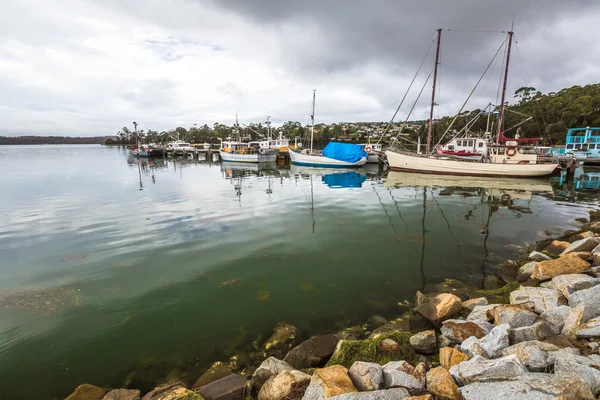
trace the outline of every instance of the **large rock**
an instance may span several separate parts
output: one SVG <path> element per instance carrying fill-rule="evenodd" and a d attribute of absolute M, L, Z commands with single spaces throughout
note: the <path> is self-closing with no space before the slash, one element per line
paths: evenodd
<path fill-rule="evenodd" d="M 528 373 L 507 381 L 491 382 L 477 382 L 461 387 L 459 391 L 465 400 L 479 400 L 483 399 L 504 400 L 592 400 L 595 399 L 584 381 L 576 376 L 572 376 L 564 378 L 559 378 L 551 374 Z"/>
<path fill-rule="evenodd" d="M 488 360 L 482 357 L 477 356 L 467 361 L 461 363 L 451 368 L 449 372 L 459 384 L 464 385 L 477 381 L 488 380 L 506 380 L 523 374 L 528 371 L 515 354 L 492 360 Z"/>
<path fill-rule="evenodd" d="M 495 327 L 485 336 L 479 340 L 479 345 L 486 353 L 489 358 L 495 358 L 501 355 L 503 350 L 509 346 L 509 324 L 502 324 Z"/>
<path fill-rule="evenodd" d="M 595 317 L 600 316 L 600 284 L 587 289 L 580 290 L 570 295 L 568 303 L 570 307 L 574 308 L 580 305 L 585 305 L 585 311 L 583 319 L 584 322 L 590 319 Z"/>
<path fill-rule="evenodd" d="M 568 299 L 570 295 L 577 291 L 590 288 L 599 284 L 600 282 L 598 279 L 594 278 L 584 274 L 566 274 L 554 277 L 551 282 L 553 287 L 558 290 Z"/>
<path fill-rule="evenodd" d="M 553 329 L 547 321 L 541 320 L 533 324 L 533 325 L 509 330 L 509 341 L 511 344 L 515 344 L 526 341 L 537 340 L 543 340 L 551 336 L 556 335 Z"/>
<path fill-rule="evenodd" d="M 581 304 L 576 307 L 572 309 L 566 320 L 562 331 L 562 335 L 569 336 L 573 336 L 580 325 L 582 325 L 584 321 L 584 315 L 588 306 L 584 304 Z"/>
<path fill-rule="evenodd" d="M 600 338 L 600 318 L 595 318 L 588 321 L 582 325 L 575 331 L 575 335 L 579 338 Z"/>
<path fill-rule="evenodd" d="M 478 297 L 480 298 L 475 298 L 467 300 L 462 302 L 462 308 L 469 312 L 473 311 L 474 307 L 479 306 L 483 306 L 488 305 L 488 300 L 484 297 Z"/>
<path fill-rule="evenodd" d="M 311 376 L 296 370 L 286 370 L 270 377 L 262 386 L 258 394 L 258 400 L 298 400 L 302 399 L 311 379 Z"/>
<path fill-rule="evenodd" d="M 70 394 L 65 400 L 101 400 L 107 392 L 106 389 L 101 388 L 93 385 L 87 384 L 82 384 L 75 389 L 75 391 Z"/>
<path fill-rule="evenodd" d="M 567 249 L 570 244 L 569 242 L 563 241 L 553 240 L 550 245 L 549 245 L 543 250 L 547 253 L 552 256 L 558 256 L 566 249 Z"/>
<path fill-rule="evenodd" d="M 478 320 L 490 322 L 493 321 L 493 310 L 501 304 L 489 304 L 485 305 L 475 306 L 471 312 L 467 317 L 467 320 L 473 321 L 474 320 Z"/>
<path fill-rule="evenodd" d="M 243 376 L 233 374 L 198 388 L 197 391 L 203 396 L 205 400 L 232 400 L 242 398 L 247 380 Z"/>
<path fill-rule="evenodd" d="M 336 396 L 332 399 L 339 400 L 392 400 L 415 399 L 411 397 L 407 390 L 403 388 L 395 388 L 393 389 L 381 390 L 366 392 L 349 393 L 341 395 Z"/>
<path fill-rule="evenodd" d="M 588 237 L 576 241 L 570 244 L 561 254 L 561 256 L 565 255 L 572 252 L 582 252 L 591 251 L 600 244 L 600 240 L 595 237 Z"/>
<path fill-rule="evenodd" d="M 392 361 L 383 366 L 384 386 L 388 388 L 402 387 L 412 392 L 418 391 L 424 389 L 425 385 L 425 377 L 420 374 L 413 366 L 404 361 Z"/>
<path fill-rule="evenodd" d="M 202 396 L 195 392 L 182 387 L 180 383 L 173 384 L 159 387 L 148 393 L 141 399 L 144 400 L 229 400 L 234 398 L 227 398 L 223 399 L 220 397 L 205 397 L 205 399 Z M 242 391 L 238 392 L 238 396 L 242 396 Z"/>
<path fill-rule="evenodd" d="M 495 308 L 493 311 L 495 325 L 508 324 L 513 329 L 532 325 L 539 316 L 526 307 L 521 305 L 503 305 Z"/>
<path fill-rule="evenodd" d="M 559 291 L 552 289 L 532 287 L 523 287 L 510 293 L 510 304 L 521 304 L 531 309 L 537 313 L 540 314 L 558 306 L 566 304 L 566 300 L 563 295 Z"/>
<path fill-rule="evenodd" d="M 486 321 L 476 320 L 469 321 L 463 320 L 452 319 L 444 321 L 441 330 L 442 334 L 452 342 L 455 343 L 461 343 L 469 337 L 474 336 L 477 338 L 481 338 L 491 331 L 494 326 Z"/>
<path fill-rule="evenodd" d="M 278 323 L 274 329 L 273 333 L 265 343 L 263 347 L 263 352 L 278 358 L 283 358 L 286 353 L 297 345 L 298 341 L 299 333 L 298 329 L 292 325 L 284 323 Z"/>
<path fill-rule="evenodd" d="M 507 348 L 502 351 L 502 356 L 516 355 L 529 371 L 536 372 L 544 371 L 554 364 L 554 356 L 550 353 L 559 350 L 559 348 L 552 344 L 534 340 L 530 341 L 522 342 Z"/>
<path fill-rule="evenodd" d="M 583 379 L 589 387 L 592 392 L 596 397 L 600 392 L 600 364 L 591 360 L 588 358 L 580 356 L 571 355 L 570 357 L 556 357 L 554 368 L 555 375 L 558 377 L 566 377 L 576 375 Z"/>
<path fill-rule="evenodd" d="M 289 364 L 283 361 L 277 359 L 273 357 L 269 357 L 264 361 L 261 364 L 255 371 L 251 379 L 251 384 L 255 391 L 259 391 L 266 381 L 273 376 L 279 373 L 284 371 L 288 371 L 293 369 Z"/>
<path fill-rule="evenodd" d="M 534 251 L 530 253 L 528 257 L 531 260 L 540 262 L 539 261 L 551 260 L 551 257 L 537 251 Z"/>
<path fill-rule="evenodd" d="M 382 389 L 384 383 L 383 376 L 383 369 L 379 364 L 359 361 L 355 361 L 349 370 L 348 374 L 354 385 L 359 391 L 370 391 Z"/>
<path fill-rule="evenodd" d="M 424 354 L 430 354 L 434 353 L 437 349 L 436 334 L 434 330 L 425 330 L 427 331 L 420 332 L 410 337 L 410 343 L 417 353 Z"/>
<path fill-rule="evenodd" d="M 105 395 L 102 400 L 141 400 L 141 393 L 139 390 L 129 389 L 116 389 L 112 390 Z"/>
<path fill-rule="evenodd" d="M 303 400 L 323 400 L 332 397 L 348 393 L 357 392 L 357 391 L 348 375 L 348 370 L 344 367 L 340 365 L 335 365 L 326 368 L 318 369 L 313 373 L 309 384 L 303 397 Z"/>
<path fill-rule="evenodd" d="M 199 377 L 193 385 L 192 388 L 194 390 L 200 387 L 208 384 L 215 381 L 227 376 L 233 374 L 230 368 L 225 364 L 221 362 L 215 362 L 204 374 Z M 267 379 L 269 378 L 265 378 L 261 385 Z"/>
<path fill-rule="evenodd" d="M 444 293 L 428 298 L 426 302 L 419 304 L 414 310 L 434 324 L 439 327 L 442 321 L 456 316 L 460 311 L 462 302 L 457 296 L 447 293 Z"/>
<path fill-rule="evenodd" d="M 460 400 L 461 397 L 458 391 L 458 387 L 447 370 L 442 367 L 437 367 L 428 371 L 426 376 L 427 390 L 436 397 L 441 400 Z"/>
<path fill-rule="evenodd" d="M 552 309 L 541 314 L 541 317 L 548 322 L 548 323 L 555 335 L 559 335 L 561 333 L 565 323 L 565 321 L 571 312 L 571 307 L 564 305 Z"/>
<path fill-rule="evenodd" d="M 435 400 L 431 394 L 424 394 L 426 395 L 411 396 L 404 399 L 405 400 Z"/>
<path fill-rule="evenodd" d="M 523 282 L 529 280 L 534 271 L 535 267 L 538 263 L 539 262 L 533 261 L 532 261 L 521 266 L 518 271 L 517 274 L 517 279 L 519 282 Z"/>
<path fill-rule="evenodd" d="M 560 275 L 569 274 L 577 274 L 583 272 L 589 268 L 590 264 L 574 254 L 566 255 L 553 260 L 542 261 L 534 267 L 534 271 L 531 277 L 541 281 L 548 280 Z"/>
<path fill-rule="evenodd" d="M 301 343 L 290 351 L 288 353 L 283 360 L 295 368 L 300 369 L 323 366 L 332 354 L 339 340 L 339 336 L 332 334 L 325 335 L 313 336 L 308 340 Z"/>
<path fill-rule="evenodd" d="M 460 364 L 461 362 L 469 360 L 470 358 L 468 355 L 462 352 L 457 349 L 449 347 L 445 347 L 440 349 L 439 356 L 440 365 L 447 370 L 448 370 L 454 366 Z"/>

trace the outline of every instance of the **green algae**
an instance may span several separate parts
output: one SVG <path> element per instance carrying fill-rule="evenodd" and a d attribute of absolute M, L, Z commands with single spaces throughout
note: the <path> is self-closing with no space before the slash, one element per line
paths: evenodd
<path fill-rule="evenodd" d="M 396 332 L 389 332 L 375 338 L 363 340 L 346 340 L 339 343 L 333 355 L 326 366 L 337 365 L 342 365 L 349 369 L 355 361 L 374 362 L 382 365 L 392 361 L 404 360 L 412 364 L 418 363 L 419 357 L 408 341 L 413 334 L 409 332 L 394 331 Z M 380 342 L 385 339 L 391 339 L 397 342 L 400 347 L 400 351 L 396 352 L 386 352 L 380 350 Z"/>
<path fill-rule="evenodd" d="M 497 289 L 485 290 L 476 290 L 476 297 L 485 297 L 491 303 L 504 304 L 508 304 L 510 301 L 510 293 L 518 289 L 522 285 L 518 282 L 514 282 L 506 284 L 502 287 Z"/>

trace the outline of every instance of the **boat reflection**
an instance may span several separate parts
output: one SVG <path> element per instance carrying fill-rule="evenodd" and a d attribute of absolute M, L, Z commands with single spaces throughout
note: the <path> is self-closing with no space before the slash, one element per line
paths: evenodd
<path fill-rule="evenodd" d="M 221 164 L 221 170 L 227 177 L 248 176 L 253 176 L 280 175 L 276 163 L 251 163 L 229 162 L 223 161 Z"/>
<path fill-rule="evenodd" d="M 366 172 L 362 169 L 343 169 L 321 168 L 305 167 L 296 165 L 292 165 L 290 169 L 290 175 L 303 178 L 311 178 L 314 176 L 320 176 L 323 183 L 324 183 L 331 188 L 360 188 L 362 184 L 367 178 Z"/>

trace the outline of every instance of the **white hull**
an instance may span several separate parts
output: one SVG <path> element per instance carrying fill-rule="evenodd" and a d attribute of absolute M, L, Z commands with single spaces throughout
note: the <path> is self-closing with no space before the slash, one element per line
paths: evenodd
<path fill-rule="evenodd" d="M 239 162 L 250 163 L 269 163 L 276 162 L 277 153 L 269 154 L 234 154 L 222 151 L 220 151 L 220 156 L 223 161 Z"/>
<path fill-rule="evenodd" d="M 368 153 L 367 163 L 372 164 L 378 164 L 379 162 L 379 155 L 376 153 Z"/>
<path fill-rule="evenodd" d="M 322 156 L 302 154 L 294 151 L 290 151 L 289 153 L 292 163 L 297 165 L 310 166 L 332 168 L 354 167 L 358 167 L 364 165 L 367 161 L 367 157 L 363 157 L 358 161 L 354 163 L 346 162 Z"/>
<path fill-rule="evenodd" d="M 552 174 L 558 166 L 558 164 L 497 164 L 477 162 L 469 162 L 435 158 L 421 157 L 414 155 L 401 154 L 396 152 L 386 151 L 387 160 L 391 169 L 395 170 L 437 174 L 458 175 L 481 176 L 497 176 L 520 177 L 544 176 Z"/>

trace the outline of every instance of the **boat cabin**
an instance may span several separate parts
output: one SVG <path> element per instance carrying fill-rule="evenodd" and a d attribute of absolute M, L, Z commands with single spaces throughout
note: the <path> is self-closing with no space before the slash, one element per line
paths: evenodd
<path fill-rule="evenodd" d="M 556 154 L 559 156 L 570 156 L 574 155 L 578 158 L 600 158 L 600 128 L 585 127 L 587 128 L 572 128 L 567 131 L 566 142 L 564 149 L 557 149 Z"/>
<path fill-rule="evenodd" d="M 246 142 L 222 141 L 220 150 L 228 153 L 237 154 L 253 154 L 258 153 L 260 149 L 260 145 L 257 141 L 245 143 Z"/>
<path fill-rule="evenodd" d="M 450 141 L 445 145 L 441 148 L 445 151 L 485 154 L 487 153 L 487 140 L 483 138 L 473 137 L 465 137 L 461 138 L 455 138 Z"/>
<path fill-rule="evenodd" d="M 382 150 L 382 144 L 377 143 L 371 144 L 372 143 L 368 143 L 366 144 L 359 144 L 359 147 L 360 145 L 362 149 L 368 153 L 375 152 L 381 152 Z"/>
<path fill-rule="evenodd" d="M 513 141 L 509 141 L 502 145 L 494 144 L 488 145 L 489 152 L 488 156 L 491 163 L 496 164 L 537 164 L 537 154 L 526 153 L 519 147 L 517 142 Z"/>

